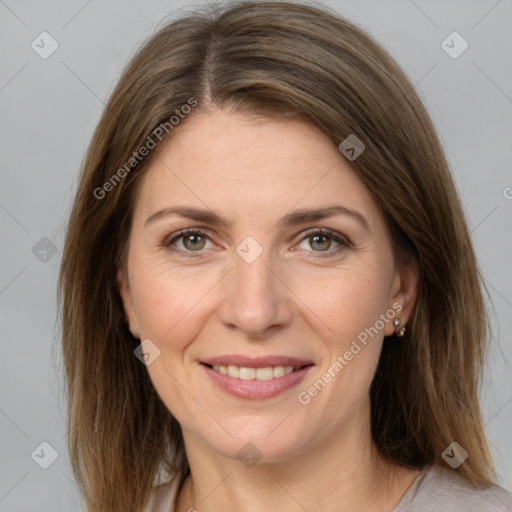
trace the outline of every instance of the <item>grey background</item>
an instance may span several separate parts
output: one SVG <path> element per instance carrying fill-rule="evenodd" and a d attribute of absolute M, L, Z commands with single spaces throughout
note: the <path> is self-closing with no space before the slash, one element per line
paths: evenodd
<path fill-rule="evenodd" d="M 77 173 L 102 108 L 122 69 L 137 46 L 152 33 L 163 17 L 185 6 L 187 10 L 202 2 L 128 1 L 0 1 L 0 38 L 1 172 L 0 207 L 1 239 L 0 302 L 2 337 L 0 417 L 1 445 L 0 511 L 81 511 L 82 503 L 68 463 L 66 448 L 66 413 L 56 319 L 56 284 L 63 241 L 63 231 L 76 184 Z M 511 231 L 512 223 L 512 61 L 511 0 L 436 1 L 416 0 L 375 1 L 338 0 L 324 3 L 370 31 L 398 61 L 413 80 L 432 117 L 442 139 L 471 225 L 472 236 L 491 295 L 490 307 L 495 336 L 481 395 L 486 427 L 502 485 L 512 490 L 512 379 L 511 374 L 512 346 Z M 457 60 L 450 57 L 440 44 L 452 31 L 458 31 L 470 46 Z M 30 46 L 42 31 L 48 31 L 60 46 L 48 59 L 42 59 Z M 40 468 L 30 455 L 44 440 L 58 452 L 58 459 L 47 469 Z M 56 247 L 56 254 L 47 253 L 48 262 L 41 261 L 31 250 L 45 236 Z"/>

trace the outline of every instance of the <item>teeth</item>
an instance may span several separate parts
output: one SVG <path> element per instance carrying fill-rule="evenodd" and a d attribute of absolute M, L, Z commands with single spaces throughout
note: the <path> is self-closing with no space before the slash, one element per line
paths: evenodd
<path fill-rule="evenodd" d="M 273 367 L 264 367 L 260 368 L 257 368 L 254 372 L 256 380 L 270 380 L 274 378 L 274 374 Z"/>
<path fill-rule="evenodd" d="M 241 367 L 239 369 L 239 378 L 242 380 L 252 380 L 256 378 L 256 370 L 255 368 Z"/>
<path fill-rule="evenodd" d="M 227 368 L 227 374 L 229 377 L 238 378 L 239 378 L 239 368 L 233 365 L 229 365 Z"/>
<path fill-rule="evenodd" d="M 214 365 L 212 369 L 222 374 L 234 378 L 238 378 L 242 380 L 270 380 L 274 378 L 281 377 L 286 374 L 292 373 L 296 369 L 301 367 L 294 368 L 293 366 L 279 366 L 255 368 L 247 367 L 240 367 L 233 365 L 223 366 L 225 365 Z"/>

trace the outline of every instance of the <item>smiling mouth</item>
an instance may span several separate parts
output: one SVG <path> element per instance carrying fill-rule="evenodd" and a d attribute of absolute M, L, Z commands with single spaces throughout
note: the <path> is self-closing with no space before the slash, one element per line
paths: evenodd
<path fill-rule="evenodd" d="M 244 380 L 253 380 L 266 381 L 279 378 L 311 365 L 309 364 L 298 366 L 287 366 L 279 365 L 275 366 L 257 367 L 259 368 L 230 365 L 214 365 L 206 364 L 204 365 L 219 373 L 235 379 Z"/>

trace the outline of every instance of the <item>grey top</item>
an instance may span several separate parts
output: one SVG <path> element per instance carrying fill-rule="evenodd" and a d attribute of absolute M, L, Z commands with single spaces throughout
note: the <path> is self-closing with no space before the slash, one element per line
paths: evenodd
<path fill-rule="evenodd" d="M 473 485 L 454 470 L 439 466 L 427 466 L 416 478 L 392 512 L 512 512 L 512 494 L 499 485 L 480 486 L 477 487 Z"/>
<path fill-rule="evenodd" d="M 480 486 L 476 487 L 462 477 L 454 470 L 438 466 L 426 466 L 414 481 L 391 512 L 512 512 L 512 494 L 499 485 Z M 146 512 L 173 512 L 178 491 L 177 482 L 171 482 L 155 487 L 150 499 Z"/>

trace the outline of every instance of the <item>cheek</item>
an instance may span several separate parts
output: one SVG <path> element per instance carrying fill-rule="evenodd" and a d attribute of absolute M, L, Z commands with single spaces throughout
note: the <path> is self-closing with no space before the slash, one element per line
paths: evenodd
<path fill-rule="evenodd" d="M 295 284 L 298 296 L 305 297 L 304 301 L 308 307 L 303 309 L 308 316 L 308 322 L 315 332 L 321 333 L 323 358 L 319 386 L 322 390 L 325 383 L 326 392 L 319 393 L 321 397 L 314 397 L 315 406 L 323 410 L 327 407 L 330 415 L 338 420 L 346 413 L 346 407 L 330 409 L 328 404 L 338 403 L 339 397 L 343 397 L 343 403 L 347 406 L 353 407 L 366 397 L 378 363 L 383 337 L 381 316 L 387 309 L 387 277 L 375 260 L 370 258 L 362 258 L 326 276 L 317 275 L 315 279 L 296 280 Z M 316 379 L 307 384 L 315 386 Z M 308 388 L 304 387 L 303 391 L 308 392 Z M 311 389 L 313 395 L 317 389 Z"/>
<path fill-rule="evenodd" d="M 195 335 L 200 325 L 200 318 L 205 315 L 201 313 L 209 291 L 213 289 L 218 280 L 218 276 L 205 272 L 200 272 L 196 269 L 183 267 L 171 270 L 165 261 L 156 263 L 148 258 L 134 259 L 132 269 L 133 278 L 132 283 L 135 311 L 140 326 L 141 336 L 154 340 L 158 344 L 163 344 L 172 339 L 174 345 L 182 339 L 186 340 Z"/>
<path fill-rule="evenodd" d="M 303 309 L 320 332 L 333 341 L 339 351 L 361 332 L 373 326 L 387 307 L 387 282 L 385 277 L 376 265 L 360 261 L 340 268 L 333 272 L 306 277 L 302 275 L 293 282 L 292 288 L 296 294 L 307 307 Z"/>

